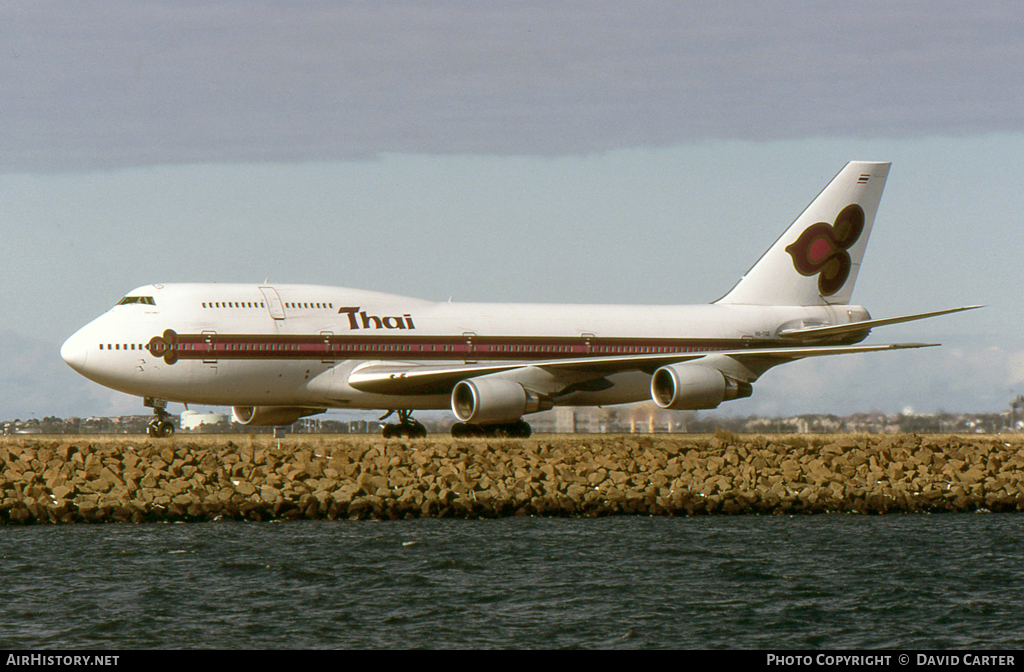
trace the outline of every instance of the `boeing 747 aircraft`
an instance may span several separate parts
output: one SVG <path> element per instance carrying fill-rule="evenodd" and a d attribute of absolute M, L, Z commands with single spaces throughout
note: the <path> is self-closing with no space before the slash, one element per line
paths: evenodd
<path fill-rule="evenodd" d="M 368 291 L 323 286 L 252 284 L 152 284 L 131 291 L 111 309 L 76 332 L 62 345 L 61 356 L 72 368 L 97 383 L 141 398 L 155 410 L 149 433 L 162 437 L 174 431 L 165 404 L 174 402 L 232 406 L 235 421 L 249 425 L 284 425 L 331 408 L 386 410 L 399 421 L 384 427 L 384 436 L 425 437 L 425 427 L 410 416 L 417 409 L 451 409 L 459 422 L 452 427 L 453 436 L 530 436 L 531 429 L 522 416 L 561 405 L 606 405 L 651 400 L 664 409 L 711 409 L 728 400 L 750 396 L 754 382 L 773 366 L 808 357 L 925 347 L 930 344 L 858 345 L 872 328 L 966 310 L 973 306 L 874 320 L 863 307 L 849 303 L 889 170 L 890 163 L 850 162 L 726 295 L 711 304 L 662 306 L 442 303 Z"/>

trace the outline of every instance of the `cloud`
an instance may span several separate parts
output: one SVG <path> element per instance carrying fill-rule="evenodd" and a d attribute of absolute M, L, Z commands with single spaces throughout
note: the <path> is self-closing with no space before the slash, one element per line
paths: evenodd
<path fill-rule="evenodd" d="M 854 3 L 707 3 L 531 2 L 377 3 L 173 2 L 109 0 L 80 4 L 9 3 L 0 8 L 1 171 L 75 170 L 169 163 L 335 160 L 373 156 L 381 152 L 566 155 L 725 138 L 761 140 L 824 136 L 887 137 L 1021 130 L 1020 82 L 1024 71 L 1023 12 L 1015 3 L 909 5 L 877 1 Z"/>
<path fill-rule="evenodd" d="M 1024 386 L 1024 351 L 1011 353 L 1007 359 L 1006 367 L 1006 371 L 1009 385 L 1016 386 Z"/>

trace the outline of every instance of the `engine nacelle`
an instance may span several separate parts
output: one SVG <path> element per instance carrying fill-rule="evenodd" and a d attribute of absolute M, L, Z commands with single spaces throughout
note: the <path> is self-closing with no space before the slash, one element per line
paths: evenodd
<path fill-rule="evenodd" d="M 232 408 L 232 414 L 235 422 L 243 425 L 260 426 L 284 426 L 292 424 L 300 418 L 324 412 L 327 409 L 319 408 L 276 406 L 237 406 Z"/>
<path fill-rule="evenodd" d="M 529 392 L 519 383 L 503 379 L 482 377 L 460 381 L 453 389 L 451 400 L 452 411 L 460 421 L 478 424 L 509 423 L 518 420 L 523 414 L 541 410 L 541 402 L 537 396 Z"/>
<path fill-rule="evenodd" d="M 663 409 L 682 410 L 713 409 L 726 400 L 748 397 L 752 394 L 752 387 L 749 383 L 736 381 L 726 377 L 716 369 L 696 364 L 676 364 L 662 367 L 655 371 L 651 381 L 651 393 L 653 401 Z"/>

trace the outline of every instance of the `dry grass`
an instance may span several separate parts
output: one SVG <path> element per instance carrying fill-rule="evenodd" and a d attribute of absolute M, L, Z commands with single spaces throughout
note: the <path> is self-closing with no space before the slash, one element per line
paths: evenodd
<path fill-rule="evenodd" d="M 765 446 L 770 444 L 790 446 L 797 448 L 819 448 L 832 443 L 852 443 L 870 446 L 885 441 L 901 441 L 913 435 L 854 433 L 820 434 L 740 434 L 718 429 L 714 434 L 536 434 L 528 439 L 497 439 L 491 438 L 453 439 L 445 434 L 434 434 L 422 439 L 402 439 L 388 441 L 411 445 L 453 445 L 562 443 L 599 443 L 620 444 L 624 441 L 638 441 L 646 445 L 665 443 L 707 444 L 715 441 L 722 445 L 751 444 Z M 179 433 L 171 437 L 155 439 L 143 434 L 127 435 L 113 434 L 61 435 L 20 435 L 0 437 L 0 448 L 5 447 L 45 444 L 62 444 L 122 446 L 148 445 L 177 447 L 196 446 L 207 448 L 232 446 L 253 448 L 280 447 L 284 449 L 303 447 L 308 448 L 357 447 L 385 444 L 385 440 L 377 435 L 291 434 L 278 440 L 267 434 L 240 434 L 212 435 Z M 962 443 L 971 441 L 1018 443 L 1024 442 L 1024 433 L 994 435 L 980 434 L 939 434 L 917 435 L 932 441 L 955 439 Z"/>

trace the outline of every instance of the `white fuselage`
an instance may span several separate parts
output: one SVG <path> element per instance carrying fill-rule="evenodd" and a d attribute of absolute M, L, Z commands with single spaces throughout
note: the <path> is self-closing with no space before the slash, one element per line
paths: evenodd
<path fill-rule="evenodd" d="M 95 382 L 129 394 L 178 402 L 236 406 L 296 406 L 375 409 L 448 409 L 450 392 L 435 391 L 401 396 L 360 391 L 349 384 L 350 373 L 367 362 L 435 365 L 496 362 L 520 364 L 629 355 L 806 345 L 779 337 L 781 330 L 867 320 L 867 311 L 859 306 L 790 306 L 706 305 L 676 306 L 442 303 L 367 291 L 312 285 L 158 284 L 134 289 L 122 302 L 75 333 L 62 347 L 61 356 L 75 369 Z M 578 405 L 624 403 L 650 399 L 650 371 L 634 370 L 609 371 L 602 389 L 564 386 L 554 403 Z M 828 343 L 849 343 L 863 339 L 848 335 Z"/>

